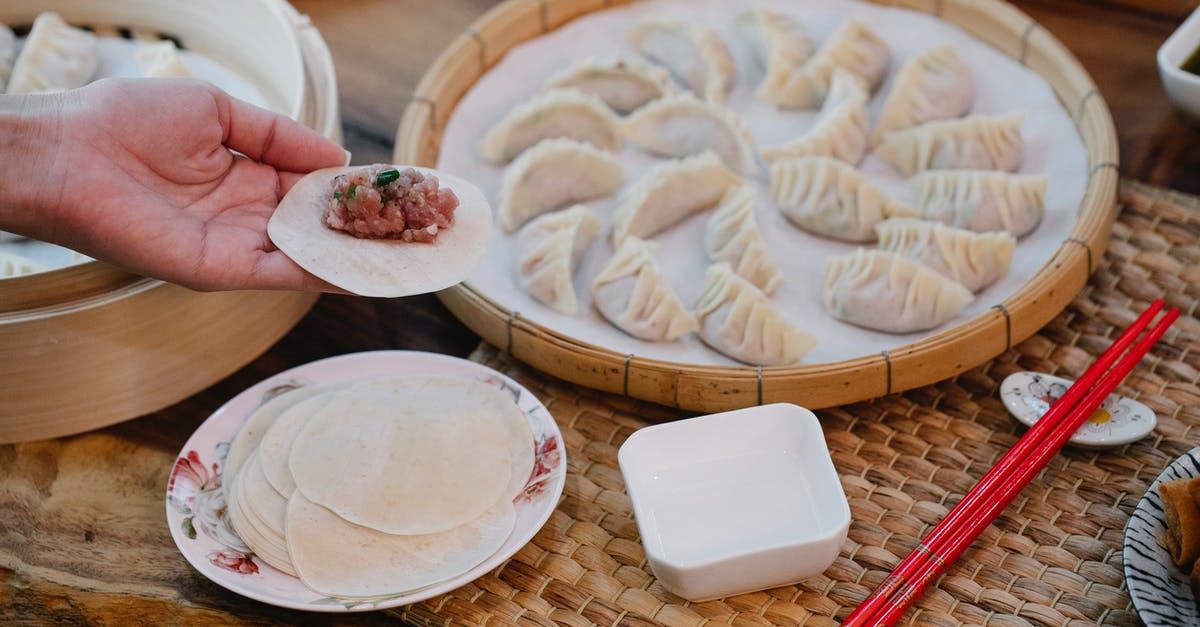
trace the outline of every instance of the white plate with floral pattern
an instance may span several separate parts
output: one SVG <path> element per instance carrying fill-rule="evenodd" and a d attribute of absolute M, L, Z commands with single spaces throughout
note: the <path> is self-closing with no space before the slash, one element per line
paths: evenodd
<path fill-rule="evenodd" d="M 1156 425 L 1156 416 L 1150 408 L 1140 402 L 1111 393 L 1084 423 L 1076 431 L 1069 440 L 1070 444 L 1085 448 L 1103 448 L 1121 445 L 1141 439 L 1152 432 Z M 1035 424 L 1062 395 L 1075 383 L 1071 380 L 1037 372 L 1022 371 L 1008 375 L 1001 385 L 1001 398 L 1006 407 L 1015 418 L 1027 426 Z"/>
<path fill-rule="evenodd" d="M 324 612 L 363 611 L 389 608 L 421 601 L 460 587 L 502 564 L 533 537 L 549 517 L 561 496 L 565 479 L 565 455 L 561 433 L 545 406 L 528 390 L 501 373 L 477 363 L 445 355 L 407 351 L 381 351 L 350 354 L 312 362 L 272 376 L 237 395 L 212 414 L 188 440 L 173 466 L 166 492 L 167 519 L 173 539 L 189 563 L 210 580 L 238 594 L 281 607 Z M 505 544 L 485 561 L 457 577 L 414 591 L 367 599 L 332 598 L 309 589 L 298 579 L 272 568 L 252 553 L 233 530 L 226 513 L 226 502 L 222 482 L 222 471 L 231 440 L 258 406 L 284 391 L 306 385 L 343 382 L 406 374 L 472 377 L 509 391 L 526 415 L 534 435 L 535 467 L 523 492 L 514 500 L 517 516 L 515 527 Z"/>

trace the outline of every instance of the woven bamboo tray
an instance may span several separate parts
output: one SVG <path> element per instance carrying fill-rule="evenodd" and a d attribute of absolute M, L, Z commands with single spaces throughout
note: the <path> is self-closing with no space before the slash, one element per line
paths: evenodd
<path fill-rule="evenodd" d="M 997 355 L 1033 333 L 1060 312 L 1085 283 L 1108 243 L 1117 183 L 1117 142 L 1109 110 L 1092 81 L 1074 57 L 1052 35 L 1018 10 L 997 0 L 894 0 L 881 3 L 933 14 L 962 28 L 1038 73 L 1049 83 L 1073 119 L 1088 153 L 1089 179 L 1074 228 L 1051 259 L 1027 284 L 984 314 L 925 340 L 893 350 L 833 363 L 771 368 L 699 366 L 622 354 L 569 337 L 532 322 L 500 306 L 466 283 L 438 293 L 445 305 L 476 333 L 536 368 L 575 383 L 662 404 L 701 411 L 715 411 L 785 400 L 813 408 L 828 407 L 906 390 L 948 378 Z M 507 0 L 481 17 L 434 62 L 418 85 L 398 128 L 394 161 L 432 167 L 436 165 L 442 131 L 460 97 L 511 47 L 550 31 L 577 17 L 621 2 L 595 0 Z"/>
<path fill-rule="evenodd" d="M 95 261 L 46 272 L 0 280 L 0 443 L 56 437 L 94 429 L 164 408 L 216 382 L 255 358 L 292 328 L 317 300 L 314 294 L 275 292 L 202 293 L 138 276 Z M 272 107 L 341 142 L 335 77 L 329 52 L 315 27 L 282 0 L 224 0 L 206 3 L 201 11 L 185 0 L 129 0 L 104 4 L 79 0 L 22 0 L 0 6 L 0 22 L 26 27 L 40 11 L 55 10 L 71 23 L 90 26 L 99 33 L 115 36 L 125 27 L 137 39 L 156 39 L 168 34 L 186 47 L 226 64 L 257 84 Z"/>

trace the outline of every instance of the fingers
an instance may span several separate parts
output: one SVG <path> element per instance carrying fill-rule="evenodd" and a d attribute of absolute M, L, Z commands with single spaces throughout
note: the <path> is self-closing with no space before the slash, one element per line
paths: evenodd
<path fill-rule="evenodd" d="M 272 166 L 278 170 L 303 173 L 322 168 L 344 165 L 347 153 L 337 144 L 295 121 L 237 99 L 214 87 L 211 91 L 218 106 L 220 122 L 225 135 L 224 144 L 250 158 Z"/>
<path fill-rule="evenodd" d="M 349 293 L 307 272 L 280 251 L 276 250 L 262 254 L 246 279 L 247 283 L 238 287 L 242 289 L 266 289 L 346 294 Z"/>

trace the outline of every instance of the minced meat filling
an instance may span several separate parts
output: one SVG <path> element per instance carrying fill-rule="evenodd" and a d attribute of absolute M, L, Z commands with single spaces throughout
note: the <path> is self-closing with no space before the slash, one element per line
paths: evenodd
<path fill-rule="evenodd" d="M 323 217 L 324 223 L 331 228 L 345 232 L 355 237 L 373 239 L 399 239 L 404 241 L 431 242 L 435 240 L 439 231 L 454 224 L 454 212 L 460 202 L 450 189 L 440 188 L 436 177 L 425 175 L 412 168 L 401 170 L 385 165 L 375 165 L 333 177 L 331 193 Z"/>

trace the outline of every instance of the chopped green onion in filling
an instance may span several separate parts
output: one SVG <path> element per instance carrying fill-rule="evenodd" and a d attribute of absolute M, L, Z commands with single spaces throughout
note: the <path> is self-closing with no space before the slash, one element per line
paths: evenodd
<path fill-rule="evenodd" d="M 376 185 L 382 186 L 395 181 L 399 179 L 400 175 L 397 169 L 389 169 L 378 174 L 376 181 Z"/>
<path fill-rule="evenodd" d="M 357 186 L 356 184 L 351 184 L 348 189 L 347 197 L 351 199 L 355 197 Z"/>

